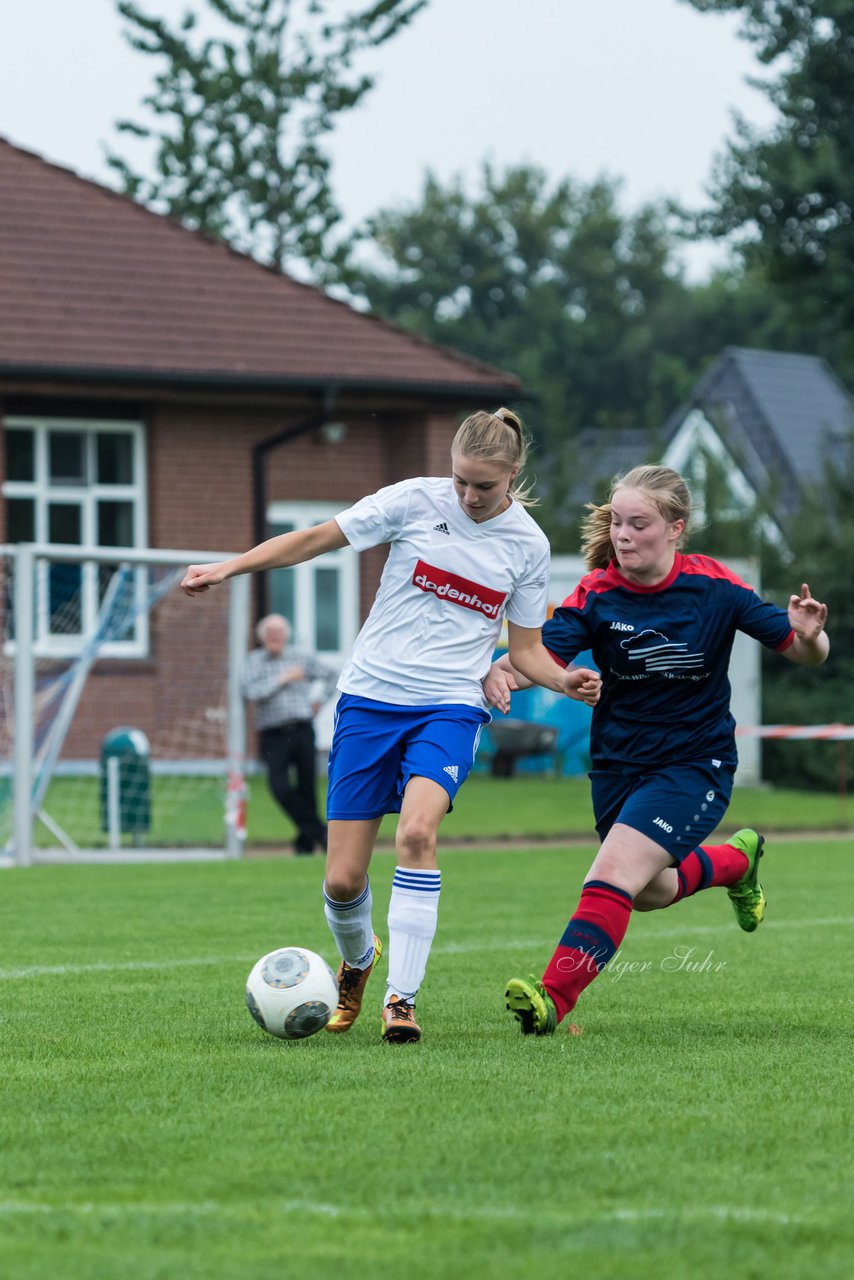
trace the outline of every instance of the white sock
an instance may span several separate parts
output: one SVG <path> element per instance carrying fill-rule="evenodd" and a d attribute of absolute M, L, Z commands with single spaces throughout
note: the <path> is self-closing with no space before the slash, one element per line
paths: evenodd
<path fill-rule="evenodd" d="M 354 968 L 364 969 L 372 963 L 374 955 L 372 920 L 372 896 L 368 879 L 365 888 L 353 901 L 340 902 L 328 897 L 325 881 L 323 891 L 325 916 L 341 956 L 345 963 Z"/>
<path fill-rule="evenodd" d="M 442 874 L 437 870 L 419 870 L 397 867 L 394 874 L 388 918 L 389 938 L 388 956 L 389 960 L 388 985 L 385 1004 L 393 994 L 412 1003 L 424 977 L 430 950 L 437 926 L 438 908 Z"/>

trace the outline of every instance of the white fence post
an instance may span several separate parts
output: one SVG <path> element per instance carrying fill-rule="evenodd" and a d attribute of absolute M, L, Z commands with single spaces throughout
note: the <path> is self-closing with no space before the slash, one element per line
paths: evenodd
<path fill-rule="evenodd" d="M 34 685 L 33 631 L 34 587 L 34 553 L 30 546 L 22 545 L 15 549 L 14 623 L 15 631 L 15 717 L 14 762 L 14 852 L 17 863 L 23 867 L 32 863 L 32 784 Z"/>
<path fill-rule="evenodd" d="M 241 687 L 243 669 L 247 654 L 247 632 L 250 604 L 250 578 L 246 575 L 237 575 L 230 584 L 229 619 L 229 657 L 227 731 L 228 770 L 226 804 L 226 850 L 229 857 L 236 858 L 241 857 L 245 840 L 245 798 L 246 792 L 245 769 L 246 741 L 244 703 Z"/>

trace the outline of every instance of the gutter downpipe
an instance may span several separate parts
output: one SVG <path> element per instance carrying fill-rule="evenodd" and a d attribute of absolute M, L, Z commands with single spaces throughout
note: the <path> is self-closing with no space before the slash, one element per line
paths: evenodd
<path fill-rule="evenodd" d="M 252 496 L 254 544 L 259 544 L 267 539 L 267 500 L 266 457 L 273 449 L 318 429 L 333 419 L 337 395 L 336 388 L 327 387 L 322 390 L 321 410 L 316 414 L 286 428 L 272 436 L 255 444 L 252 450 Z M 266 572 L 257 576 L 255 599 L 256 622 L 266 615 L 268 595 Z"/>

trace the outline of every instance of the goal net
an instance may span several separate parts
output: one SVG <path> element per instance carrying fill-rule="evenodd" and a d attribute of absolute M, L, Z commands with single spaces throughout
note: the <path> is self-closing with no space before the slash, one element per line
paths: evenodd
<path fill-rule="evenodd" d="M 4 547 L 1 562 L 0 622 L 4 637 L 0 685 L 0 841 L 7 861 L 28 862 L 104 858 L 239 856 L 243 842 L 245 734 L 240 682 L 248 628 L 248 578 L 238 578 L 198 602 L 186 599 L 178 585 L 187 563 L 219 558 L 216 553 L 44 546 Z"/>

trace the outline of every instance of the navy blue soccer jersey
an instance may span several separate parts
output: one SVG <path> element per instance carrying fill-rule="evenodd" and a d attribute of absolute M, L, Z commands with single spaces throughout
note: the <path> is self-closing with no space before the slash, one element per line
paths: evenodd
<path fill-rule="evenodd" d="M 561 664 L 568 664 L 580 653 L 590 649 L 603 678 L 602 696 L 592 715 L 591 754 L 593 768 L 644 768 L 651 765 L 716 759 L 733 768 L 737 761 L 728 668 L 736 631 L 742 631 L 773 650 L 784 651 L 794 639 L 786 611 L 762 599 L 725 566 L 707 556 L 678 554 L 667 578 L 652 587 L 637 586 L 623 577 L 615 563 L 587 575 L 543 627 L 543 642 Z"/>

